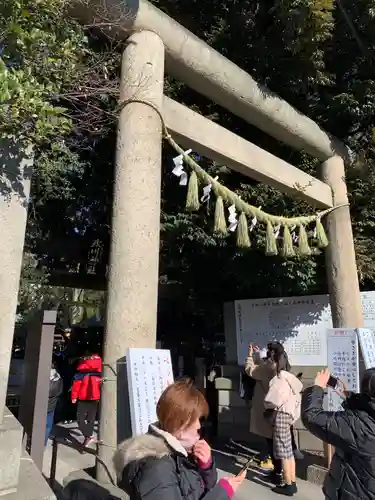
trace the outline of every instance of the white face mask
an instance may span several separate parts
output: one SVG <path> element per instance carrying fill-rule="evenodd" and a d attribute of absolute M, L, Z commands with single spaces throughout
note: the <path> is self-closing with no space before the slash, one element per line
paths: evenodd
<path fill-rule="evenodd" d="M 196 429 L 192 429 L 188 430 L 182 431 L 181 432 L 178 438 L 179 441 L 183 447 L 187 452 L 191 452 L 196 443 L 199 441 L 200 437 Z"/>

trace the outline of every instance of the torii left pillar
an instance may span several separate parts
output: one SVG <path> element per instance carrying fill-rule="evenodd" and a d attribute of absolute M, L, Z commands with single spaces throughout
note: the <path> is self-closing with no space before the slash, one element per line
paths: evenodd
<path fill-rule="evenodd" d="M 17 306 L 17 302 L 24 244 L 33 161 L 33 154 L 31 146 L 24 146 L 16 141 L 5 139 L 0 139 L 0 253 L 1 257 L 0 274 L 0 465 L 0 497 L 17 490 L 21 454 L 22 428 L 18 421 L 10 414 L 5 405 L 7 392 L 9 369 L 11 358 Z"/>
<path fill-rule="evenodd" d="M 127 101 L 119 116 L 113 201 L 107 313 L 104 343 L 104 377 L 101 400 L 99 456 L 97 466 L 97 480 L 107 483 L 115 480 L 112 462 L 114 450 L 119 442 L 127 436 L 127 415 L 128 405 L 125 361 L 126 349 L 132 347 L 155 348 L 156 342 L 160 221 L 162 138 L 162 125 L 160 116 L 147 102 L 151 103 L 161 111 L 163 99 L 164 75 L 164 44 L 157 34 L 147 31 L 140 31 L 130 36 L 123 55 L 120 91 L 120 102 Z"/>

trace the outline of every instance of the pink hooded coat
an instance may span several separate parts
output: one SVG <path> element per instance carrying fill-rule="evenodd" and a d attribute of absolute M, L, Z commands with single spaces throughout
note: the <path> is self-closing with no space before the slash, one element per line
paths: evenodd
<path fill-rule="evenodd" d="M 270 381 L 268 392 L 264 400 L 264 409 L 271 409 L 291 415 L 294 423 L 300 417 L 301 405 L 301 393 L 303 386 L 300 380 L 291 373 L 283 370 Z"/>

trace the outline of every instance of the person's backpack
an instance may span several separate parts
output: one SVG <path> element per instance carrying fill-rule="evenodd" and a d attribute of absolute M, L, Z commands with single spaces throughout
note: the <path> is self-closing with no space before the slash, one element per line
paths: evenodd
<path fill-rule="evenodd" d="M 256 381 L 255 379 L 251 377 L 243 370 L 240 374 L 240 397 L 246 401 L 248 403 L 252 400 L 254 392 Z"/>

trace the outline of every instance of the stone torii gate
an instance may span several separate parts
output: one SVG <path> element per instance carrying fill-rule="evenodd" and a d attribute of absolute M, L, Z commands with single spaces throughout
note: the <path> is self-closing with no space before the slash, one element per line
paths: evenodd
<path fill-rule="evenodd" d="M 326 222 L 330 244 L 326 251 L 326 267 L 334 327 L 361 327 L 363 323 L 350 215 L 345 180 L 344 162 L 350 161 L 347 148 L 310 119 L 255 82 L 251 76 L 214 50 L 146 0 L 88 0 L 83 3 L 76 0 L 73 11 L 81 23 L 99 25 L 110 34 L 128 40 L 123 54 L 120 99 L 129 103 L 120 111 L 116 160 L 104 362 L 105 366 L 101 410 L 98 480 L 106 483 L 113 474 L 112 458 L 114 449 L 122 438 L 122 423 L 118 417 L 118 410 L 125 398 L 125 388 L 117 374 L 121 372 L 122 361 L 128 347 L 155 347 L 156 335 L 160 219 L 162 126 L 159 114 L 151 107 L 138 101 L 148 101 L 160 110 L 169 131 L 179 144 L 220 162 L 248 176 L 308 202 L 315 208 L 341 207 L 329 213 Z M 305 173 L 198 114 L 163 95 L 165 68 L 167 72 L 243 119 L 295 149 L 304 150 L 321 161 L 320 180 Z M 11 204 L 0 195 L 0 211 L 2 270 L 0 274 L 0 295 L 3 299 L 0 310 L 0 432 L 2 426 L 16 306 L 16 300 L 26 217 L 24 202 L 15 197 Z M 28 196 L 29 178 L 23 181 Z"/>
<path fill-rule="evenodd" d="M 119 121 L 115 176 L 105 349 L 106 376 L 111 379 L 111 371 L 128 347 L 154 347 L 156 339 L 156 326 L 159 252 L 162 124 L 158 112 L 139 100 L 149 102 L 159 109 L 171 134 L 179 144 L 293 196 L 303 199 L 318 209 L 348 204 L 344 164 L 349 158 L 348 150 L 343 144 L 320 128 L 316 123 L 258 84 L 249 75 L 151 4 L 146 0 L 110 0 L 102 3 L 97 0 L 77 5 L 77 14 L 82 23 L 98 24 L 111 34 L 128 41 L 123 54 L 120 94 L 120 102 L 128 102 L 121 111 Z M 294 148 L 305 151 L 322 161 L 318 180 L 163 95 L 165 68 L 167 72 L 243 119 Z M 327 228 L 330 244 L 326 251 L 327 275 L 334 327 L 360 327 L 363 323 L 349 206 L 342 206 L 327 216 Z M 99 451 L 101 460 L 111 469 L 112 450 L 117 444 L 117 392 L 114 383 L 108 382 L 103 389 L 100 434 L 103 445 Z M 108 481 L 108 472 L 98 467 L 98 480 Z"/>

